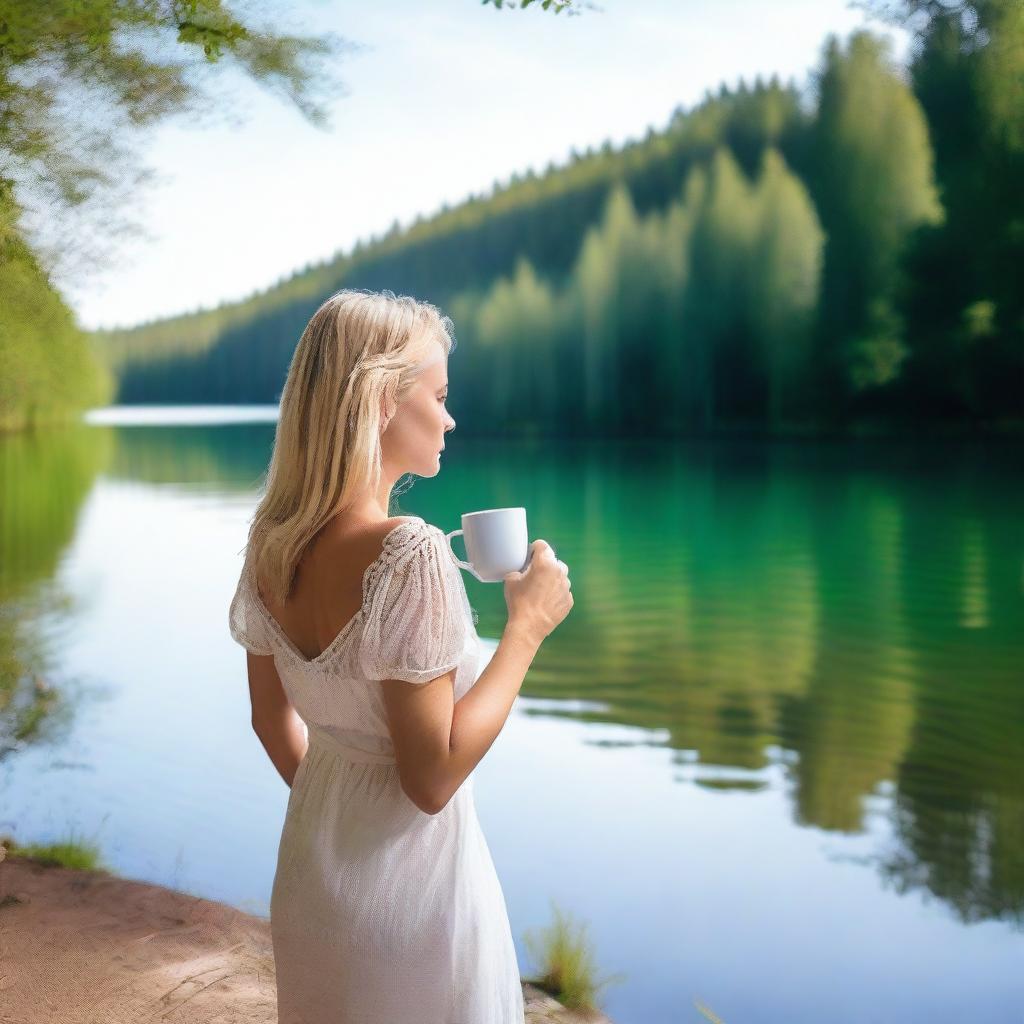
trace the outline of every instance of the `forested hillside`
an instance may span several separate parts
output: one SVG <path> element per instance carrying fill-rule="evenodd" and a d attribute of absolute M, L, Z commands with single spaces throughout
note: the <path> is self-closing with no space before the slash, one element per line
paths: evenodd
<path fill-rule="evenodd" d="M 866 32 L 829 42 L 808 90 L 774 81 L 720 90 L 690 111 L 679 110 L 665 128 L 619 150 L 607 144 L 539 175 L 532 173 L 322 264 L 244 302 L 96 338 L 118 375 L 120 402 L 271 402 L 277 400 L 294 346 L 310 314 L 329 293 L 344 286 L 390 289 L 438 302 L 455 320 L 459 348 L 450 363 L 453 411 L 467 433 L 631 435 L 708 433 L 740 427 L 771 431 L 827 429 L 863 420 L 1009 423 L 1024 415 L 1024 293 L 1019 277 L 1024 238 L 1021 18 L 1019 4 L 989 4 L 984 37 L 953 15 L 923 21 L 909 74 L 893 66 L 883 39 Z"/>

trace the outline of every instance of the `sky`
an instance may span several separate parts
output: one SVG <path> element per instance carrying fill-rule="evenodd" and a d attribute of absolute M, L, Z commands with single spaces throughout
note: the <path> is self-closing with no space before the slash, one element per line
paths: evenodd
<path fill-rule="evenodd" d="M 892 39 L 894 58 L 906 60 L 906 35 L 840 0 L 607 0 L 573 18 L 532 7 L 500 10 L 473 0 L 282 0 L 274 6 L 278 31 L 335 32 L 359 48 L 343 52 L 332 70 L 346 90 L 331 101 L 328 130 L 311 126 L 289 101 L 228 69 L 222 80 L 226 106 L 238 116 L 193 126 L 177 119 L 149 132 L 139 155 L 157 177 L 141 194 L 132 218 L 144 233 L 111 249 L 112 261 L 90 275 L 53 279 L 86 329 L 122 326 L 217 305 L 263 290 L 308 264 L 320 262 L 385 232 L 395 219 L 402 225 L 524 173 L 610 140 L 615 146 L 665 127 L 675 108 L 697 105 L 708 90 L 775 73 L 804 87 L 830 32 L 842 37 L 864 25 Z"/>

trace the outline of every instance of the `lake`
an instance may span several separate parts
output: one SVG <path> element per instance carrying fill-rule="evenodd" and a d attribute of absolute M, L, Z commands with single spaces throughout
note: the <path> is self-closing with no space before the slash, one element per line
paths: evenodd
<path fill-rule="evenodd" d="M 506 726 L 473 775 L 478 812 L 501 880 L 524 976 L 536 969 L 523 938 L 552 924 L 554 904 L 587 930 L 600 976 L 626 975 L 603 992 L 603 1007 L 618 1024 L 704 1022 L 697 1001 L 729 1024 L 892 1020 L 1022 1022 L 1024 1005 L 1024 463 L 1014 444 L 724 441 L 537 443 L 449 436 L 440 473 L 401 494 L 398 514 L 416 514 L 450 532 L 464 510 L 525 505 L 532 538 L 545 537 L 570 566 L 575 608 L 540 650 Z M 1 439 L 3 493 L 0 505 L 1 829 L 22 842 L 94 841 L 112 870 L 266 914 L 288 791 L 250 728 L 245 652 L 228 637 L 227 616 L 251 513 L 272 446 L 276 407 L 98 409 L 79 428 Z M 505 620 L 503 589 L 463 576 L 489 654 Z"/>

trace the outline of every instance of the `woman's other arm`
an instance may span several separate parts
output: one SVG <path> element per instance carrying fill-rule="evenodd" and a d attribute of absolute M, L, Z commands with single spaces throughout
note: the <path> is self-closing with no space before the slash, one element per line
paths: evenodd
<path fill-rule="evenodd" d="M 258 656 L 248 651 L 247 664 L 252 711 L 251 725 L 275 767 L 289 788 L 307 747 L 304 723 L 287 698 L 272 656 Z"/>

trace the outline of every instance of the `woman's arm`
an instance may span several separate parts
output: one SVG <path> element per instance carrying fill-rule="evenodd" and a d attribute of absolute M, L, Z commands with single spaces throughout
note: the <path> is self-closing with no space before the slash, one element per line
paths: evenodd
<path fill-rule="evenodd" d="M 304 724 L 288 699 L 276 669 L 273 656 L 258 656 L 247 651 L 247 663 L 252 710 L 251 723 L 273 764 L 290 788 L 300 762 L 305 754 L 307 743 Z"/>
<path fill-rule="evenodd" d="M 504 726 L 543 638 L 517 623 L 510 622 L 506 626 L 497 648 L 472 688 L 455 703 L 452 718 L 447 765 L 441 781 L 440 801 L 443 808 L 487 752 Z"/>
<path fill-rule="evenodd" d="M 509 622 L 492 657 L 470 690 L 456 702 L 453 695 L 456 669 L 427 683 L 412 685 L 400 679 L 386 679 L 381 682 L 403 790 L 420 809 L 429 814 L 439 813 L 490 748 L 503 727 L 544 636 L 518 622 Z"/>
<path fill-rule="evenodd" d="M 528 670 L 542 642 L 567 615 L 573 604 L 567 566 L 554 557 L 554 549 L 540 538 L 531 544 L 527 570 L 508 573 L 503 580 L 509 616 L 496 651 L 471 688 L 456 702 L 453 695 L 457 668 L 428 682 L 411 684 L 399 678 L 383 679 L 381 685 L 403 790 L 420 809 L 431 815 L 443 809 L 494 742 L 505 723 Z"/>

